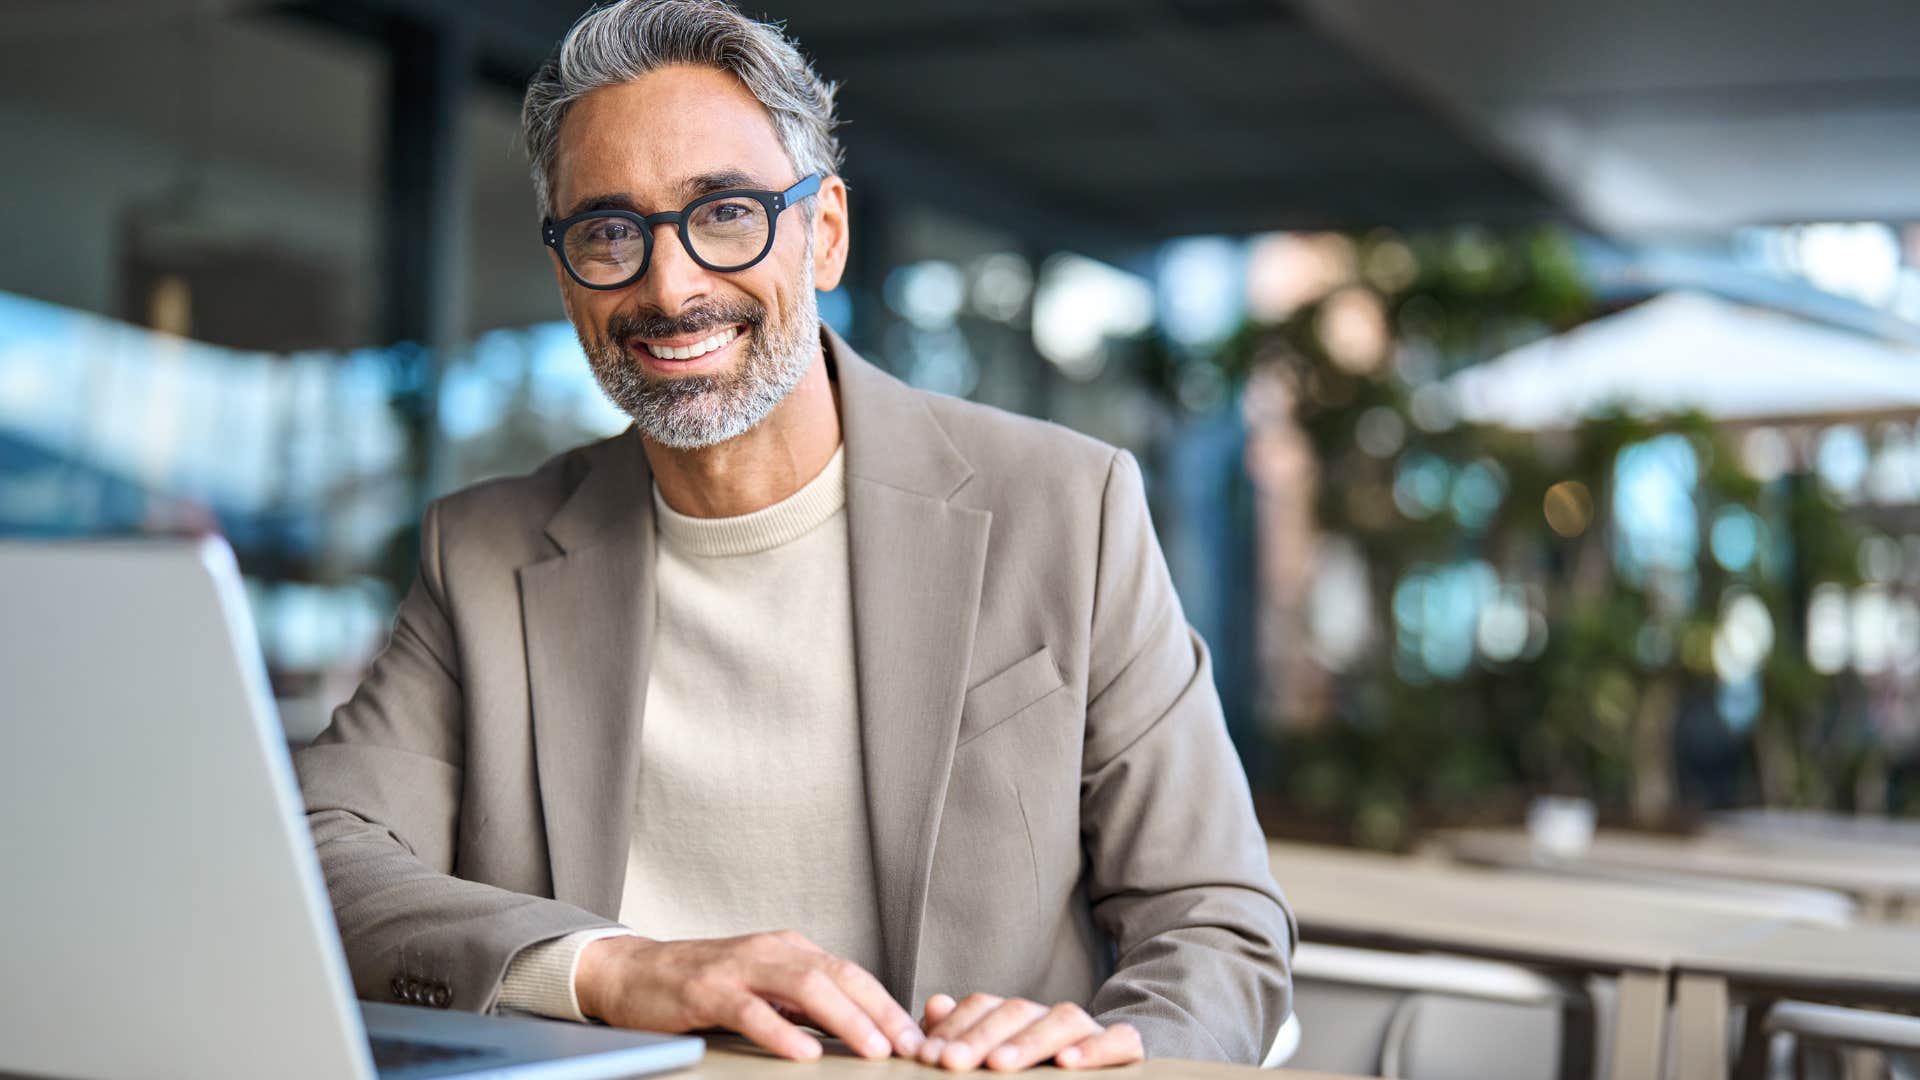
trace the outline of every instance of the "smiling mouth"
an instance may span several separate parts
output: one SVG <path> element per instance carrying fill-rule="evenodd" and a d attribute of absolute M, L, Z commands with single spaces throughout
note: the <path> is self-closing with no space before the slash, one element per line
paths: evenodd
<path fill-rule="evenodd" d="M 635 344 L 640 345 L 654 358 L 665 360 L 688 360 L 697 358 L 722 348 L 731 343 L 741 330 L 738 326 L 732 326 L 717 332 L 704 339 L 683 346 L 666 346 L 635 338 Z"/>

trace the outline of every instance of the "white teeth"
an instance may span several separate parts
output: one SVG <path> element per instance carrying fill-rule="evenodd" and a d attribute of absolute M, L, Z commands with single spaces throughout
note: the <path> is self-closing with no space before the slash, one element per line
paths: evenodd
<path fill-rule="evenodd" d="M 693 345 L 681 347 L 661 347 L 650 343 L 645 346 L 655 358 L 683 360 L 697 357 L 720 348 L 729 343 L 737 334 L 737 328 L 729 328 Z"/>

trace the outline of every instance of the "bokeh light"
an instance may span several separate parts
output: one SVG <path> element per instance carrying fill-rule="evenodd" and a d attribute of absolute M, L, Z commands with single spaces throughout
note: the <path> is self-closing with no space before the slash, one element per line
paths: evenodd
<path fill-rule="evenodd" d="M 1586 485 L 1576 479 L 1557 483 L 1548 488 L 1543 500 L 1543 511 L 1549 527 L 1560 537 L 1572 539 L 1584 534 L 1591 521 L 1593 510 L 1593 499 Z"/>
<path fill-rule="evenodd" d="M 1034 298 L 1032 333 L 1036 350 L 1071 378 L 1086 380 L 1096 377 L 1105 366 L 1104 345 L 1108 338 L 1136 336 L 1151 327 L 1155 311 L 1153 287 L 1143 278 L 1089 258 L 1072 254 L 1060 254 L 1049 259 L 1043 266 Z"/>

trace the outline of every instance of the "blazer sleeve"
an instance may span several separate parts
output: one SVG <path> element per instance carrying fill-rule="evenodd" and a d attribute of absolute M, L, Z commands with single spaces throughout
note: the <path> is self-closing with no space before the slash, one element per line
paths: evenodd
<path fill-rule="evenodd" d="M 329 728 L 293 757 L 321 867 L 358 997 L 480 1011 L 493 1008 L 508 964 L 523 947 L 572 932 L 619 925 L 560 901 L 525 895 L 453 876 L 462 787 L 465 709 L 439 545 L 438 504 L 423 516 L 420 573 L 401 604 L 389 642 L 352 698 L 334 712 Z"/>
<path fill-rule="evenodd" d="M 1265 839 L 1255 819 L 1246 776 L 1227 734 L 1206 648 L 1184 618 L 1149 517 L 1138 465 L 1120 450 L 1110 464 L 1103 500 L 1091 636 L 1081 807 L 1091 913 L 1116 945 L 1115 971 L 1094 995 L 1090 1011 L 1104 1025 L 1124 1021 L 1137 1027 L 1148 1055 L 1259 1064 L 1291 1008 L 1290 962 L 1298 930 L 1269 869 Z"/>

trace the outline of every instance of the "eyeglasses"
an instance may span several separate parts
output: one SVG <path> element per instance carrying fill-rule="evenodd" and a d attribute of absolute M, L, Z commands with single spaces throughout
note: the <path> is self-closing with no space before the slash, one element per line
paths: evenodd
<path fill-rule="evenodd" d="M 542 222 L 542 243 L 554 249 L 571 277 L 585 288 L 600 290 L 620 289 L 641 278 L 650 263 L 656 226 L 673 223 L 684 248 L 697 264 L 713 272 L 734 272 L 747 269 L 764 259 L 773 246 L 776 221 L 785 209 L 819 190 L 824 174 L 814 172 L 784 191 L 733 189 L 703 195 L 679 211 L 646 215 L 618 209 L 592 210 L 557 221 Z"/>

